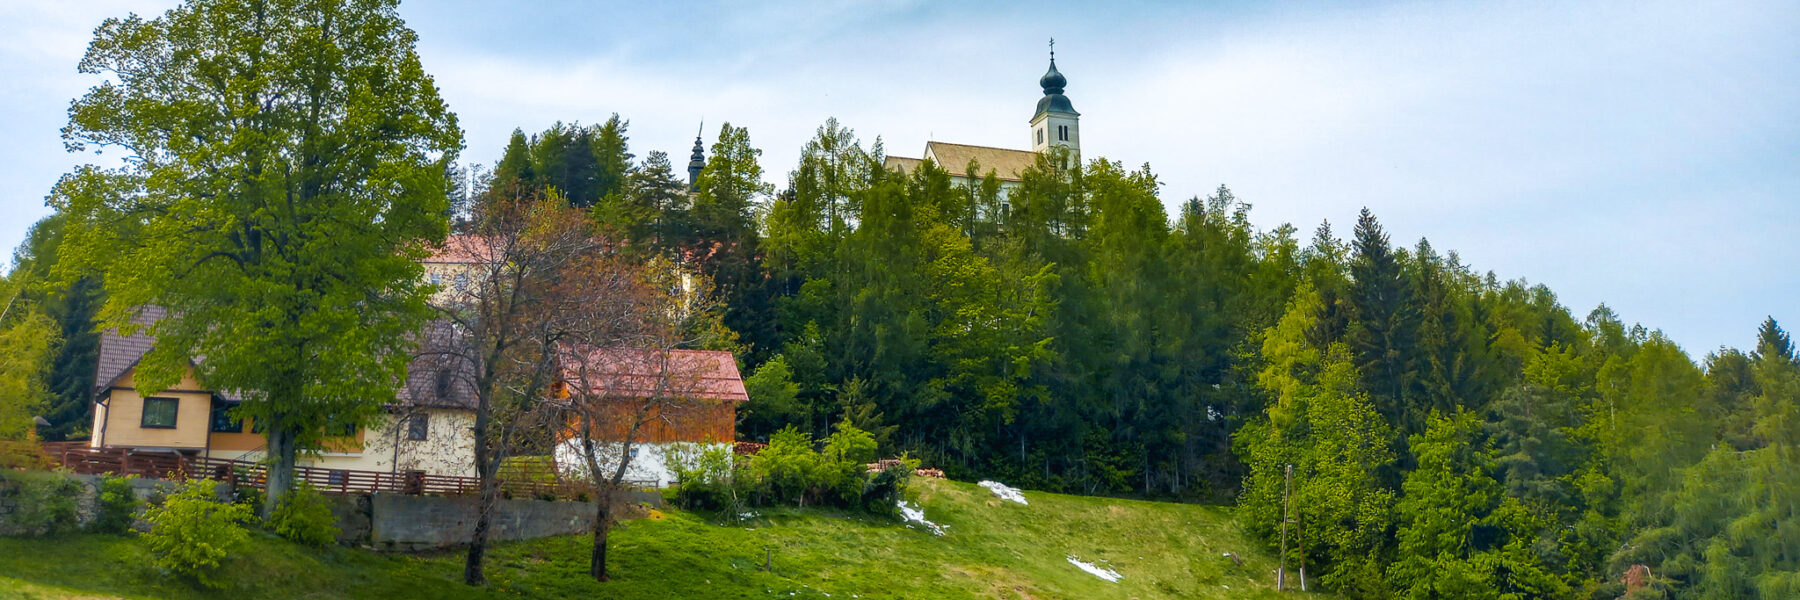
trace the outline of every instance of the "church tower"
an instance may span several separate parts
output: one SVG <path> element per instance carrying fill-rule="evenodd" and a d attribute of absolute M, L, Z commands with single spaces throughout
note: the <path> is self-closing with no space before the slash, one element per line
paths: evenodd
<path fill-rule="evenodd" d="M 704 128 L 703 122 L 695 139 L 688 166 L 689 186 L 689 192 L 698 192 L 698 179 L 705 165 L 704 150 L 702 139 Z"/>
<path fill-rule="evenodd" d="M 1048 70 L 1040 79 L 1043 95 L 1038 102 L 1036 112 L 1031 121 L 1032 148 L 1034 152 L 1044 153 L 1055 147 L 1066 147 L 1069 152 L 1071 165 L 1080 165 L 1079 114 L 1072 107 L 1070 100 L 1063 94 L 1067 79 L 1057 70 L 1054 60 L 1054 40 L 1051 44 L 1050 64 Z"/>

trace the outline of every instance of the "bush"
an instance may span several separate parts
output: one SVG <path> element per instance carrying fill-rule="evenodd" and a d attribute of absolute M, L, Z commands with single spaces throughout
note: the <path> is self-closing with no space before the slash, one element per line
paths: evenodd
<path fill-rule="evenodd" d="M 94 518 L 87 528 L 92 532 L 122 534 L 131 530 L 137 508 L 143 503 L 137 498 L 132 482 L 135 476 L 102 478 L 99 487 Z"/>
<path fill-rule="evenodd" d="M 871 476 L 865 466 L 876 458 L 877 443 L 871 434 L 845 422 L 838 425 L 838 430 L 825 439 L 823 452 L 814 450 L 810 436 L 789 426 L 771 436 L 768 446 L 749 460 L 748 481 L 740 485 L 772 503 L 805 505 L 809 501 L 889 515 L 896 513 L 899 499 L 917 461 L 903 460 L 900 465 Z"/>
<path fill-rule="evenodd" d="M 856 508 L 877 515 L 895 517 L 899 517 L 899 504 L 904 498 L 904 491 L 919 463 L 903 456 L 899 464 L 891 465 L 867 479 L 855 501 Z"/>
<path fill-rule="evenodd" d="M 742 494 L 733 470 L 733 455 L 730 448 L 724 446 L 700 447 L 692 444 L 682 446 L 670 453 L 671 464 L 676 474 L 675 503 L 685 509 L 720 510 L 739 505 Z"/>
<path fill-rule="evenodd" d="M 224 558 L 247 538 L 247 531 L 242 524 L 252 518 L 251 510 L 244 505 L 219 502 L 217 498 L 217 481 L 199 480 L 185 484 L 159 506 L 147 510 L 143 518 L 153 526 L 144 536 L 157 565 L 206 587 L 220 587 L 222 583 L 214 577 Z"/>
<path fill-rule="evenodd" d="M 269 523 L 274 532 L 282 537 L 300 544 L 321 547 L 334 543 L 340 530 L 336 527 L 337 517 L 331 512 L 329 500 L 309 484 L 301 482 L 280 501 L 270 516 Z"/>
<path fill-rule="evenodd" d="M 85 490 L 82 483 L 68 476 L 65 472 L 25 471 L 0 472 L 0 496 L 6 496 L 4 503 L 13 505 L 12 513 L 7 516 L 5 531 L 10 534 L 32 536 L 61 534 L 76 529 L 78 522 L 78 503 Z"/>
<path fill-rule="evenodd" d="M 790 425 L 772 435 L 767 446 L 751 458 L 749 467 L 758 495 L 767 495 L 774 503 L 803 505 L 817 478 L 821 456 L 812 448 L 811 436 Z"/>

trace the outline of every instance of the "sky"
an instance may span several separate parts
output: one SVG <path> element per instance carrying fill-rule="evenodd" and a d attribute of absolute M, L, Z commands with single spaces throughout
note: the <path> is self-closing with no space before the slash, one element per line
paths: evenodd
<path fill-rule="evenodd" d="M 1183 201 L 1228 185 L 1263 230 L 1292 222 L 1304 242 L 1322 220 L 1347 237 L 1360 208 L 1370 208 L 1399 246 L 1424 238 L 1482 272 L 1548 285 L 1579 319 L 1603 302 L 1627 320 L 1663 331 L 1697 359 L 1721 346 L 1748 347 L 1765 316 L 1800 328 L 1800 26 L 1800 2 L 1348 2 L 1340 3 L 946 2 L 871 0 L 685 3 L 411 0 L 399 10 L 419 35 L 418 53 L 465 131 L 464 162 L 493 164 L 514 128 L 539 132 L 557 121 L 595 123 L 615 113 L 628 120 L 632 152 L 665 151 L 682 163 L 703 120 L 709 144 L 722 121 L 748 128 L 771 184 L 783 185 L 805 141 L 830 116 L 896 155 L 918 156 L 928 140 L 1026 149 L 1050 37 L 1081 123 L 1082 154 L 1155 170 L 1171 215 Z M 108 16 L 161 13 L 172 1 L 7 0 L 0 13 L 0 182 L 0 248 L 15 248 L 31 223 L 49 213 L 42 200 L 60 176 L 93 156 L 64 153 L 59 133 L 69 102 L 97 81 L 75 69 L 95 26 Z"/>

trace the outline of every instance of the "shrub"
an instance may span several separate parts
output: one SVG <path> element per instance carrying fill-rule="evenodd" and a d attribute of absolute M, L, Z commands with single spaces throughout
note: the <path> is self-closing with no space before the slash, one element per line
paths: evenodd
<path fill-rule="evenodd" d="M 679 506 L 689 509 L 721 510 L 741 503 L 739 499 L 742 494 L 733 470 L 733 456 L 730 448 L 721 446 L 703 447 L 692 445 L 683 445 L 670 454 L 670 460 L 676 474 L 675 501 Z"/>
<path fill-rule="evenodd" d="M 247 538 L 247 531 L 242 524 L 251 519 L 252 513 L 246 505 L 218 502 L 216 481 L 200 480 L 185 484 L 159 506 L 147 510 L 143 518 L 153 526 L 144 536 L 157 565 L 206 587 L 220 587 L 222 583 L 214 577 L 224 558 Z"/>
<path fill-rule="evenodd" d="M 122 534 L 129 531 L 135 519 L 136 510 L 143 503 L 137 498 L 132 482 L 135 476 L 113 477 L 104 477 L 100 482 L 93 521 L 87 527 L 92 532 Z"/>
<path fill-rule="evenodd" d="M 340 530 L 336 527 L 337 517 L 331 512 L 329 500 L 309 484 L 301 482 L 280 501 L 270 515 L 269 523 L 274 532 L 282 537 L 300 544 L 321 547 L 334 543 Z"/>
<path fill-rule="evenodd" d="M 27 471 L 0 472 L 0 495 L 9 496 L 14 511 L 8 516 L 6 531 L 11 534 L 32 536 L 39 535 L 54 535 L 74 530 L 78 523 L 78 501 L 85 491 L 84 485 L 63 472 Z"/>
<path fill-rule="evenodd" d="M 903 456 L 898 464 L 894 464 L 867 478 L 855 500 L 856 508 L 875 515 L 895 517 L 899 516 L 899 504 L 904 498 L 904 491 L 918 465 L 918 461 Z"/>
<path fill-rule="evenodd" d="M 750 471 L 759 491 L 770 496 L 777 503 L 805 504 L 805 498 L 816 480 L 820 461 L 820 455 L 812 449 L 811 436 L 798 430 L 790 425 L 772 435 L 767 446 L 750 459 Z"/>
<path fill-rule="evenodd" d="M 42 447 L 38 442 L 31 440 L 12 440 L 0 439 L 0 469 L 48 469 L 56 464 L 49 456 L 44 453 Z"/>

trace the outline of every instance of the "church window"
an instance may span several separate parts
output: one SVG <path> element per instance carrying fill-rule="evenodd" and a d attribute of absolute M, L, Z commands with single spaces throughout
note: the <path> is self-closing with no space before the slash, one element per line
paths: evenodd
<path fill-rule="evenodd" d="M 1044 143 L 1044 130 L 1040 128 L 1037 132 L 1037 143 L 1041 144 Z"/>
<path fill-rule="evenodd" d="M 1065 126 L 1059 126 L 1059 133 L 1058 135 L 1059 141 L 1068 141 L 1068 126 L 1064 125 Z"/>

